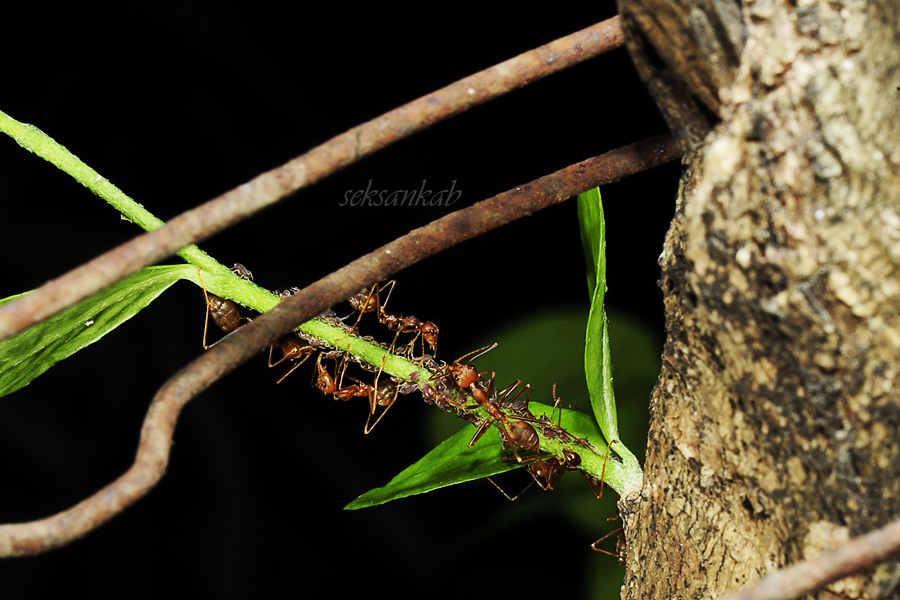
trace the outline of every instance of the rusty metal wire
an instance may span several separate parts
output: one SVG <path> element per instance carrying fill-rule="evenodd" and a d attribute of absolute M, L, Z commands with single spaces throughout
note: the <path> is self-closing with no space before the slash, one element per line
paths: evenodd
<path fill-rule="evenodd" d="M 135 502 L 156 485 L 166 471 L 175 426 L 181 410 L 188 401 L 229 371 L 250 358 L 296 326 L 350 295 L 361 287 L 378 281 L 420 260 L 498 227 L 563 201 L 581 192 L 676 159 L 681 155 L 673 137 L 662 137 L 637 143 L 576 164 L 443 217 L 400 238 L 358 259 L 287 299 L 270 312 L 260 316 L 223 340 L 177 373 L 155 394 L 142 427 L 140 444 L 135 461 L 126 473 L 93 495 L 67 510 L 38 521 L 0 526 L 0 557 L 35 554 L 65 545 L 98 527 Z"/>
<path fill-rule="evenodd" d="M 121 280 L 140 269 L 174 254 L 182 248 L 202 240 L 371 154 L 445 119 L 578 63 L 623 45 L 623 36 L 619 17 L 615 17 L 532 50 L 449 85 L 351 129 L 285 164 L 260 175 L 248 182 L 169 221 L 166 226 L 138 237 L 41 286 L 38 290 L 0 308 L 0 340 L 10 337 Z"/>

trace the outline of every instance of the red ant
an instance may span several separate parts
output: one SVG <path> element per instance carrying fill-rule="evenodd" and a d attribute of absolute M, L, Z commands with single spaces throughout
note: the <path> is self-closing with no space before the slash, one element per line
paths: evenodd
<path fill-rule="evenodd" d="M 574 451 L 563 449 L 564 461 L 554 458 L 542 462 L 550 464 L 538 464 L 531 471 L 532 477 L 537 476 L 547 482 L 548 487 L 544 487 L 539 479 L 535 479 L 543 489 L 552 489 L 565 471 L 578 470 L 581 464 L 581 457 Z M 554 383 L 553 390 L 554 405 L 553 412 L 559 407 L 559 414 L 555 425 L 552 420 L 552 412 L 550 421 L 542 421 L 542 431 L 546 437 L 556 438 L 564 442 L 572 440 L 592 451 L 596 452 L 590 442 L 585 439 L 572 436 L 562 428 L 561 423 L 562 416 L 561 399 L 556 393 L 557 389 Z M 606 466 L 610 458 L 611 445 L 619 442 L 611 439 L 603 456 L 603 465 L 599 479 L 584 471 L 582 473 L 586 482 L 598 500 L 603 496 Z M 542 419 L 546 419 L 545 415 Z"/>
<path fill-rule="evenodd" d="M 352 397 L 368 395 L 368 391 L 357 385 L 349 386 L 346 388 L 341 387 L 343 377 L 343 373 L 346 369 L 346 364 L 340 380 L 336 381 L 322 364 L 322 358 L 327 355 L 330 357 L 332 353 L 326 353 L 324 352 L 319 355 L 316 365 L 317 372 L 316 387 L 324 394 L 330 394 L 334 396 L 335 400 L 347 401 Z M 337 352 L 339 355 L 343 353 Z"/>
<path fill-rule="evenodd" d="M 392 379 L 379 384 L 377 375 L 376 377 L 375 384 L 369 397 L 370 403 L 370 411 L 364 429 L 364 434 L 370 433 L 381 420 L 387 412 L 395 403 L 400 392 L 400 384 Z M 375 413 L 376 405 L 385 407 L 375 421 L 370 427 L 370 422 Z"/>
<path fill-rule="evenodd" d="M 524 466 L 535 482 L 545 491 L 553 490 L 562 476 L 566 471 L 579 470 L 582 463 L 581 455 L 564 447 L 562 460 L 554 456 L 545 457 L 537 456 L 528 461 Z M 529 419 L 527 415 L 519 418 L 540 423 L 545 437 L 557 439 L 565 442 L 573 440 L 592 450 L 594 448 L 585 440 L 572 436 L 562 428 L 561 423 L 562 410 L 555 425 L 551 419 L 546 421 L 546 415 L 540 419 Z M 582 470 L 585 480 L 598 500 L 603 497 L 606 465 L 609 459 L 611 446 L 618 441 L 613 439 L 608 446 L 603 457 L 604 461 L 599 479 Z M 556 385 L 553 389 L 554 405 L 554 412 L 562 400 L 556 396 Z M 513 498 L 501 490 L 508 499 L 515 500 L 530 487 L 531 484 Z M 525 414 L 530 416 L 526 402 Z M 499 489 L 501 488 L 491 481 Z"/>
<path fill-rule="evenodd" d="M 294 361 L 290 369 L 279 378 L 276 383 L 280 383 L 298 368 L 316 352 L 317 348 L 311 344 L 302 342 L 297 334 L 291 334 L 275 343 L 270 346 L 268 365 L 270 368 L 275 367 L 287 360 Z M 273 350 L 276 345 L 282 350 L 282 357 L 278 360 L 272 363 L 272 358 Z"/>
<path fill-rule="evenodd" d="M 492 420 L 484 421 L 467 446 L 472 447 L 492 423 L 497 423 L 503 442 L 511 448 L 518 462 L 527 462 L 519 454 L 516 448 L 528 451 L 539 451 L 540 440 L 536 431 L 532 425 L 527 422 L 527 417 L 517 417 L 511 420 L 500 410 L 504 405 L 511 394 L 521 383 L 520 379 L 497 394 L 495 391 L 493 371 L 492 376 L 489 380 L 485 390 L 474 383 L 469 386 L 469 390 L 475 400 L 485 408 Z M 512 399 L 510 403 L 516 401 L 521 394 L 527 392 L 529 400 L 531 393 L 531 384 L 526 384 Z"/>
<path fill-rule="evenodd" d="M 365 313 L 376 311 L 378 302 L 372 302 L 373 295 L 377 295 L 380 291 L 385 289 L 388 284 L 380 288 L 377 283 L 370 289 L 364 288 L 346 300 L 351 306 L 354 312 L 359 312 L 360 314 L 356 321 L 350 330 L 354 331 Z M 345 319 L 354 314 L 350 313 Z"/>
<path fill-rule="evenodd" d="M 399 393 L 399 388 L 394 381 L 380 390 L 378 388 L 377 378 L 375 387 L 359 382 L 350 386 L 342 387 L 343 378 L 346 371 L 346 362 L 340 378 L 337 382 L 321 363 L 322 357 L 327 353 L 322 353 L 317 360 L 316 366 L 318 371 L 316 386 L 323 394 L 331 394 L 336 400 L 347 401 L 354 397 L 367 397 L 370 405 L 369 415 L 364 430 L 365 435 L 370 433 L 394 403 Z M 374 414 L 377 406 L 386 406 L 373 425 L 369 425 L 371 418 Z M 395 390 L 392 397 L 389 391 L 392 386 Z"/>
<path fill-rule="evenodd" d="M 575 470 L 581 463 L 581 457 L 576 453 L 564 448 L 563 452 L 565 457 L 563 461 L 554 456 L 542 457 L 538 455 L 522 466 L 533 479 L 524 489 L 512 498 L 498 485 L 491 478 L 487 478 L 509 501 L 515 501 L 535 483 L 545 491 L 552 491 L 558 483 L 563 473 L 568 470 Z"/>
<path fill-rule="evenodd" d="M 361 315 L 350 329 L 351 333 L 355 329 L 365 312 L 375 312 L 379 322 L 387 326 L 389 330 L 397 332 L 389 348 L 392 350 L 401 333 L 416 333 L 407 345 L 411 349 L 420 335 L 423 339 L 422 352 L 423 358 L 425 353 L 424 343 L 427 343 L 435 353 L 439 331 L 435 324 L 429 321 L 423 321 L 412 315 L 400 317 L 386 313 L 385 308 L 393 291 L 396 281 L 392 280 L 379 288 L 379 284 L 374 284 L 367 294 L 362 290 L 347 300 L 356 311 Z M 390 289 L 384 302 L 381 301 L 381 293 L 390 286 Z"/>
<path fill-rule="evenodd" d="M 531 395 L 531 387 L 529 383 L 508 401 L 510 395 L 522 384 L 520 380 L 497 393 L 495 386 L 495 372 L 491 371 L 478 372 L 471 364 L 461 364 L 462 360 L 472 355 L 476 358 L 496 347 L 496 343 L 490 346 L 471 352 L 459 358 L 451 365 L 446 365 L 436 374 L 435 379 L 450 376 L 459 388 L 469 392 L 477 405 L 468 406 L 451 398 L 445 398 L 449 403 L 466 412 L 470 409 L 479 406 L 483 407 L 492 419 L 482 422 L 469 444 L 470 447 L 474 445 L 492 423 L 497 423 L 503 442 L 510 447 L 518 462 L 526 462 L 518 453 L 517 447 L 528 451 L 539 450 L 539 438 L 533 426 L 527 422 L 527 418 L 516 418 L 512 422 L 500 409 L 504 404 L 516 402 L 520 395 L 527 391 L 528 397 L 524 402 L 526 409 Z M 485 383 L 481 378 L 485 375 L 490 375 Z"/>
<path fill-rule="evenodd" d="M 280 383 L 291 374 L 312 356 L 318 348 L 311 343 L 301 341 L 300 337 L 296 332 L 292 332 L 271 345 L 269 351 L 268 364 L 270 368 L 275 367 L 288 360 L 294 363 L 275 383 Z M 276 292 L 282 301 L 286 298 L 298 292 L 300 288 L 289 288 L 281 292 Z M 282 352 L 282 357 L 273 363 L 273 350 L 277 345 Z M 239 264 L 235 264 L 234 270 L 240 274 L 238 266 L 252 279 L 252 274 Z"/>
<path fill-rule="evenodd" d="M 546 459 L 540 459 L 532 463 L 525 466 L 537 484 L 545 491 L 550 491 L 554 489 L 565 472 L 571 470 L 575 470 L 581 465 L 581 457 L 576 453 L 567 449 L 563 450 L 564 459 L 562 460 L 556 457 L 550 457 Z"/>
<path fill-rule="evenodd" d="M 205 298 L 207 307 L 203 338 L 203 346 L 204 350 L 210 349 L 211 345 L 207 345 L 208 322 L 210 315 L 218 327 L 226 333 L 231 333 L 243 325 L 244 321 L 248 321 L 251 319 L 242 315 L 239 305 L 233 301 L 208 293 L 204 285 L 200 269 L 198 269 L 198 275 Z"/>

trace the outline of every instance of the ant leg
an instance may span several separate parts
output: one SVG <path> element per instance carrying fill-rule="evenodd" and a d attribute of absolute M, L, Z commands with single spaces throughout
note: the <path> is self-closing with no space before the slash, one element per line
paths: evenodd
<path fill-rule="evenodd" d="M 268 367 L 270 368 L 274 367 L 283 362 L 287 359 L 287 355 L 285 354 L 279 360 L 274 363 L 272 362 L 272 358 L 273 350 L 275 345 L 274 343 L 270 346 L 268 360 Z"/>
<path fill-rule="evenodd" d="M 621 534 L 623 531 L 623 526 L 613 530 L 591 544 L 591 548 L 596 551 L 612 556 L 616 558 L 621 562 L 624 562 L 624 557 L 617 553 L 610 552 L 598 547 L 598 543 L 599 544 L 606 539 L 618 533 Z"/>
<path fill-rule="evenodd" d="M 528 394 L 520 409 L 516 407 L 512 409 L 517 413 L 530 418 L 531 413 L 528 409 L 531 399 L 532 387 L 530 383 L 521 388 L 510 400 L 509 396 L 521 385 L 522 380 L 517 381 L 503 389 L 498 394 L 499 399 L 498 403 L 501 407 L 518 403 L 518 398 L 524 393 Z"/>
<path fill-rule="evenodd" d="M 294 362 L 289 370 L 278 379 L 276 383 L 280 383 L 307 360 L 316 352 L 316 348 L 310 344 L 302 344 L 296 336 L 290 335 L 277 342 L 274 344 L 270 345 L 268 365 L 271 368 L 279 365 L 287 360 Z M 283 354 L 281 358 L 273 363 L 272 358 L 273 350 L 276 344 L 278 344 Z"/>
<path fill-rule="evenodd" d="M 492 422 L 490 421 L 483 421 L 479 426 L 476 432 L 473 437 L 468 444 L 468 447 L 472 447 L 476 443 L 477 443 L 490 426 Z"/>
<path fill-rule="evenodd" d="M 512 497 L 499 485 L 490 477 L 485 478 L 510 501 L 513 502 L 523 495 L 534 483 L 534 481 L 530 482 L 526 487 L 519 492 L 519 493 Z"/>
<path fill-rule="evenodd" d="M 226 333 L 231 333 L 241 327 L 244 321 L 249 319 L 242 316 L 238 305 L 233 301 L 213 295 L 208 293 L 202 278 L 201 269 L 198 269 L 198 278 L 205 297 L 206 305 L 206 318 L 204 327 L 203 344 L 205 350 L 213 346 L 207 344 L 208 319 L 211 316 L 218 327 Z"/>
<path fill-rule="evenodd" d="M 202 278 L 202 270 L 198 268 L 198 278 L 200 282 L 202 291 L 203 291 L 205 300 L 205 320 L 203 336 L 203 342 L 202 342 L 204 350 L 208 350 L 210 346 L 206 345 L 207 337 L 208 323 L 210 311 L 210 300 Z"/>
<path fill-rule="evenodd" d="M 389 353 L 393 353 L 396 343 L 399 338 L 400 332 L 401 334 L 400 330 L 396 330 L 395 336 L 393 340 L 387 349 L 388 354 Z"/>
<path fill-rule="evenodd" d="M 385 407 L 375 421 L 369 427 L 369 422 L 374 413 L 372 411 L 367 419 L 366 425 L 364 430 L 364 434 L 368 434 L 375 428 L 385 415 L 395 403 L 399 394 L 399 386 L 397 386 L 393 395 L 389 401 L 384 405 Z M 377 398 L 378 390 L 373 390 L 373 395 Z"/>
<path fill-rule="evenodd" d="M 380 322 L 384 323 L 387 318 L 385 308 L 395 287 L 396 280 L 391 280 L 377 291 L 376 300 L 376 308 Z M 380 293 L 389 287 L 391 287 L 383 303 L 380 299 Z"/>
<path fill-rule="evenodd" d="M 315 349 L 311 346 L 307 346 L 308 351 L 302 352 L 303 358 L 292 365 L 287 372 L 284 373 L 276 382 L 276 384 L 279 384 L 303 364 L 315 353 Z"/>
<path fill-rule="evenodd" d="M 380 376 L 383 372 L 386 356 L 382 360 L 382 364 L 381 368 L 376 376 L 374 383 L 374 387 L 370 395 L 370 411 L 364 429 L 364 434 L 370 433 L 377 425 L 389 410 L 395 403 L 399 394 L 399 386 L 395 385 L 395 391 L 393 396 L 390 400 L 383 404 L 379 401 L 379 394 L 378 381 Z M 376 405 L 382 404 L 385 408 L 371 426 L 369 424 L 376 411 Z"/>
<path fill-rule="evenodd" d="M 341 375 L 338 381 L 338 388 L 343 388 L 343 380 L 349 365 L 348 354 L 346 353 L 341 353 Z M 336 360 L 335 369 L 335 373 L 337 373 L 338 366 Z M 356 378 L 350 377 L 354 380 Z"/>
<path fill-rule="evenodd" d="M 360 313 L 358 318 L 349 331 L 351 334 L 356 331 L 357 326 L 366 312 L 371 312 L 371 310 L 376 310 L 379 303 L 377 298 L 378 290 L 378 285 L 376 282 L 369 291 L 365 300 L 359 308 L 354 308 Z M 359 304 L 358 297 L 362 295 L 363 291 L 362 291 L 351 297 L 355 299 L 350 302 L 355 307 Z M 369 308 L 370 303 L 373 299 L 373 295 L 375 295 L 375 306 L 371 309 Z M 353 314 L 352 311 L 348 317 Z"/>
<path fill-rule="evenodd" d="M 610 458 L 610 447 L 615 443 L 619 442 L 616 440 L 611 440 L 603 457 L 604 461 L 599 482 L 598 482 L 596 478 L 585 472 L 583 474 L 587 483 L 598 500 L 602 498 L 604 489 L 605 472 L 607 463 Z M 597 491 L 597 486 L 599 486 L 599 494 Z"/>

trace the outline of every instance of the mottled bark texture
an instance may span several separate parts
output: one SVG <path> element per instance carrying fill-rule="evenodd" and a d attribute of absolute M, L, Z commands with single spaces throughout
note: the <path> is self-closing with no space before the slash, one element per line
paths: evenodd
<path fill-rule="evenodd" d="M 755 0 L 740 6 L 744 43 L 732 81 L 716 89 L 720 104 L 713 110 L 722 120 L 689 156 L 677 203 L 677 211 L 660 260 L 668 330 L 661 376 L 651 400 L 651 421 L 644 486 L 639 496 L 621 499 L 627 534 L 625 599 L 713 598 L 900 516 L 900 107 L 900 4 L 895 1 Z M 888 563 L 819 591 L 817 598 L 899 598 L 900 565 Z M 700 6 L 718 3 L 677 1 L 673 4 Z"/>

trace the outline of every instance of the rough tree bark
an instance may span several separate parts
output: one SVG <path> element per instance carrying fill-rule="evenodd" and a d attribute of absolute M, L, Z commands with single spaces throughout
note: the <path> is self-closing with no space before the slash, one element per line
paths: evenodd
<path fill-rule="evenodd" d="M 717 85 L 709 77 L 699 83 L 682 75 L 681 91 L 701 102 L 700 110 L 673 111 L 661 105 L 672 126 L 691 114 L 722 119 L 708 135 L 691 139 L 696 123 L 681 127 L 692 147 L 678 196 L 677 212 L 660 259 L 668 329 L 663 368 L 652 401 L 644 487 L 639 495 L 621 500 L 625 525 L 627 570 L 622 598 L 713 598 L 900 516 L 900 5 L 895 0 L 666 1 L 670 11 L 657 10 L 656 0 L 620 0 L 630 47 L 650 87 L 675 94 L 670 73 L 705 72 L 694 64 L 710 55 L 699 36 L 675 35 L 665 20 L 711 24 L 739 15 L 743 39 L 733 35 L 735 28 L 707 28 L 734 42 L 740 59 L 732 66 L 715 58 L 712 70 L 730 76 L 731 84 Z M 899 598 L 900 564 L 883 564 L 871 572 L 834 583 L 816 598 Z M 666 39 L 692 58 L 680 67 L 667 50 Z M 718 94 L 711 105 L 700 92 L 710 82 Z M 652 78 L 666 70 L 668 86 Z"/>

